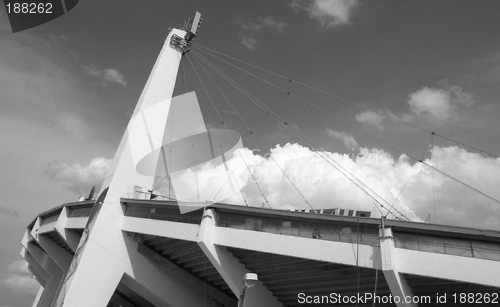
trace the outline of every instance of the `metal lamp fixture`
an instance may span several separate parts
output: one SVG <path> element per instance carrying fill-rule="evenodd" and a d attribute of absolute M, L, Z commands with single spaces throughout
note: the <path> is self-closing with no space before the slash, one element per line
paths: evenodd
<path fill-rule="evenodd" d="M 247 273 L 244 275 L 243 286 L 240 297 L 238 307 L 244 307 L 244 305 L 245 293 L 247 288 L 250 288 L 256 285 L 258 281 L 258 275 L 254 273 Z"/>

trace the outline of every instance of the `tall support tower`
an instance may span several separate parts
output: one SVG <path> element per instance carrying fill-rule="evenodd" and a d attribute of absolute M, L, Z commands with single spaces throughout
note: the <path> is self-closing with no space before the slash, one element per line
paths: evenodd
<path fill-rule="evenodd" d="M 201 22 L 201 14 L 197 12 L 182 28 L 170 30 L 130 120 L 116 153 L 111 170 L 104 182 L 71 264 L 62 279 L 54 296 L 53 306 L 77 307 L 90 306 L 100 307 L 108 305 L 117 288 L 131 289 L 137 294 L 156 306 L 203 306 L 205 297 L 191 287 L 186 287 L 183 281 L 165 274 L 160 274 L 157 268 L 147 259 L 137 252 L 137 242 L 122 231 L 124 213 L 119 199 L 135 192 L 153 190 L 156 177 L 138 170 L 137 165 L 146 152 L 150 152 L 161 146 L 164 136 L 178 70 L 183 54 L 189 51 L 191 41 L 196 35 Z M 160 151 L 156 159 L 163 159 Z"/>

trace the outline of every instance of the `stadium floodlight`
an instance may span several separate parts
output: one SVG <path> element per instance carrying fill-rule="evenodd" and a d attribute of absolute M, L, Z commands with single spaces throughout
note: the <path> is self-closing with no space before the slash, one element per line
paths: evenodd
<path fill-rule="evenodd" d="M 257 284 L 258 279 L 258 275 L 254 273 L 246 273 L 244 277 L 244 283 L 245 287 L 250 288 Z"/>
<path fill-rule="evenodd" d="M 256 285 L 258 281 L 258 275 L 254 273 L 247 273 L 244 275 L 243 286 L 239 300 L 238 307 L 244 307 L 245 293 L 247 288 L 250 288 Z"/>

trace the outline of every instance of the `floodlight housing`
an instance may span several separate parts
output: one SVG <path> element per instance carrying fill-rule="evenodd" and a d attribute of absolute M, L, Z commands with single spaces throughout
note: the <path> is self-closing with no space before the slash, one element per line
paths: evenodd
<path fill-rule="evenodd" d="M 258 275 L 254 273 L 246 273 L 244 277 L 244 281 L 245 287 L 250 288 L 256 285 L 258 281 Z"/>

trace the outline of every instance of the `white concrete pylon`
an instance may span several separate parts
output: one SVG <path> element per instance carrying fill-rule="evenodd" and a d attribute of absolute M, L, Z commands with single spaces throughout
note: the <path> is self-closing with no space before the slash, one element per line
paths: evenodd
<path fill-rule="evenodd" d="M 107 305 L 117 286 L 125 275 L 129 276 L 145 286 L 155 295 L 163 300 L 166 306 L 199 306 L 204 304 L 204 297 L 196 290 L 176 282 L 173 278 L 161 273 L 147 258 L 137 252 L 137 243 L 122 233 L 123 213 L 120 201 L 122 197 L 130 196 L 136 186 L 140 186 L 145 190 L 152 189 L 155 177 L 143 175 L 137 172 L 134 155 L 146 146 L 148 150 L 154 150 L 154 144 L 162 142 L 163 134 L 150 134 L 151 131 L 164 131 L 178 70 L 183 52 L 170 44 L 172 36 L 184 37 L 186 32 L 174 28 L 168 35 L 143 91 L 114 158 L 114 164 L 102 187 L 70 268 L 65 276 L 58 295 L 56 306 L 77 307 L 89 306 L 102 307 Z M 161 104 L 166 112 L 157 115 L 154 121 L 144 121 L 144 113 L 148 108 Z M 138 122 L 143 123 L 145 133 L 139 142 L 136 137 L 133 142 L 129 136 L 135 135 Z"/>

